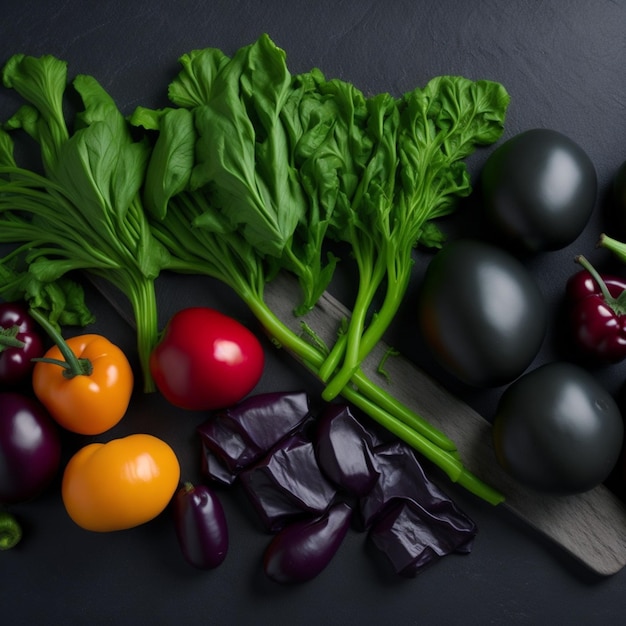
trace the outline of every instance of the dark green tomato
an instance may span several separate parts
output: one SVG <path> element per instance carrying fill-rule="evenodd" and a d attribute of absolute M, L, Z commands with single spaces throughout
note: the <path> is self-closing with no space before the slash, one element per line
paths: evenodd
<path fill-rule="evenodd" d="M 481 178 L 485 216 L 498 232 L 520 248 L 528 252 L 560 249 L 572 242 L 582 233 L 592 213 L 597 195 L 597 177 L 595 169 L 589 157 L 580 146 L 568 137 L 554 130 L 542 129 L 533 129 L 514 136 L 491 153 L 482 169 Z"/>
<path fill-rule="evenodd" d="M 419 295 L 418 314 L 419 326 L 425 341 L 440 364 L 463 382 L 479 387 L 498 386 L 512 381 L 528 367 L 540 349 L 547 328 L 547 311 L 543 297 L 535 281 L 520 261 L 502 249 L 479 241 L 462 239 L 447 244 L 435 255 L 426 271 Z"/>
<path fill-rule="evenodd" d="M 624 429 L 621 413 L 613 397 L 585 370 L 571 363 L 555 362 L 544 365 L 521 377 L 507 388 L 500 398 L 493 426 L 493 436 L 496 455 L 503 468 L 521 483 L 540 491 L 558 494 L 580 493 L 591 489 L 605 480 L 617 462 L 621 451 Z"/>

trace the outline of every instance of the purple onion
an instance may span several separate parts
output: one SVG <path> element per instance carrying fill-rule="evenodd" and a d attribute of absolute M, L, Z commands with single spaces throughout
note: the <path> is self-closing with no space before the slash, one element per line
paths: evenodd
<path fill-rule="evenodd" d="M 373 445 L 372 437 L 354 416 L 347 405 L 339 404 L 330 404 L 321 415 L 315 437 L 315 449 L 318 461 L 322 470 L 333 482 L 351 495 L 362 496 L 368 493 L 378 480 L 379 474 L 371 449 Z"/>
<path fill-rule="evenodd" d="M 173 507 L 175 531 L 184 557 L 190 564 L 199 569 L 212 569 L 218 567 L 224 560 L 228 550 L 229 540 L 227 523 L 222 505 L 216 493 L 205 485 L 194 485 L 186 482 L 176 493 L 172 503 Z"/>
<path fill-rule="evenodd" d="M 295 521 L 276 534 L 266 550 L 263 562 L 265 574 L 271 579 L 279 583 L 288 584 L 306 582 L 317 576 L 325 569 L 337 552 L 349 529 L 353 510 L 345 503 L 341 502 L 334 505 L 319 518 Z"/>
<path fill-rule="evenodd" d="M 41 404 L 27 396 L 12 392 L 0 393 L 0 504 L 10 504 L 28 500 L 40 494 L 51 482 L 59 469 L 61 456 L 61 445 L 58 427 Z"/>

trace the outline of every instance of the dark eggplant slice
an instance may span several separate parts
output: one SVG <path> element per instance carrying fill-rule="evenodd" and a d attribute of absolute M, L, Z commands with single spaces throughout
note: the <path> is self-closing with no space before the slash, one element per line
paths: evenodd
<path fill-rule="evenodd" d="M 268 453 L 264 459 L 239 474 L 240 482 L 268 530 L 273 531 L 279 530 L 290 520 L 301 515 L 319 515 L 326 511 L 336 495 L 337 490 L 322 474 L 316 459 L 312 442 L 304 433 L 299 431 L 283 440 Z"/>
<path fill-rule="evenodd" d="M 368 493 L 377 481 L 379 476 L 374 457 L 371 450 L 374 446 L 372 436 L 355 417 L 348 406 L 343 404 L 329 404 L 320 417 L 315 437 L 315 449 L 319 465 L 328 478 L 339 487 L 354 496 L 362 496 Z"/>
<path fill-rule="evenodd" d="M 300 427 L 310 416 L 308 394 L 300 392 L 272 392 L 253 395 L 234 406 L 212 414 L 197 430 L 203 445 L 211 449 L 229 471 L 235 474 L 260 459 L 279 441 Z"/>
<path fill-rule="evenodd" d="M 370 529 L 369 536 L 378 549 L 385 554 L 397 574 L 407 577 L 414 577 L 446 555 L 453 553 L 467 554 L 471 551 L 476 533 L 475 527 L 471 522 L 463 526 L 440 525 L 429 519 L 425 521 L 420 510 L 410 499 L 399 503 L 388 510 Z"/>

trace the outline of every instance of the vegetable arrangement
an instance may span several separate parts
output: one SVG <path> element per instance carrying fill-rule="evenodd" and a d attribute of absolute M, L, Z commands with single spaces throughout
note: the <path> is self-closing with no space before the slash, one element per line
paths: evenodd
<path fill-rule="evenodd" d="M 397 99 L 384 95 L 367 98 L 353 86 L 338 80 L 327 81 L 318 70 L 292 77 L 287 68 L 284 53 L 266 36 L 239 50 L 231 59 L 215 48 L 196 51 L 180 58 L 183 69 L 169 86 L 168 95 L 175 106 L 155 111 L 139 108 L 132 114 L 131 123 L 157 133 L 147 170 L 143 201 L 150 214 L 153 235 L 169 253 L 171 271 L 211 275 L 233 288 L 279 345 L 288 349 L 327 384 L 323 397 L 329 401 L 339 393 L 440 466 L 454 480 L 494 504 L 502 497 L 468 472 L 458 458 L 454 443 L 391 398 L 359 370 L 360 363 L 381 338 L 402 300 L 412 265 L 411 252 L 418 243 L 437 246 L 442 238 L 432 220 L 453 211 L 455 199 L 470 193 L 469 177 L 462 159 L 478 145 L 493 143 L 500 135 L 509 97 L 501 85 L 486 81 L 473 82 L 459 77 L 442 77 Z M 324 243 L 347 239 L 359 271 L 359 290 L 346 331 L 330 351 L 293 333 L 266 305 L 263 296 L 265 285 L 280 270 L 298 277 L 303 299 L 296 312 L 308 310 L 331 278 L 337 259 L 331 256 L 323 263 Z M 385 284 L 382 306 L 367 324 L 372 304 Z"/>
<path fill-rule="evenodd" d="M 501 84 L 442 75 L 396 99 L 388 94 L 366 96 L 348 82 L 326 79 L 318 69 L 292 76 L 283 53 L 266 35 L 230 57 L 211 47 L 180 58 L 182 68 L 167 90 L 172 105 L 156 111 L 139 106 L 127 120 L 94 77 L 79 75 L 71 82 L 82 103 L 73 132 L 64 110 L 69 96 L 65 63 L 51 56 L 10 58 L 2 79 L 26 101 L 0 130 L 0 242 L 16 246 L 0 263 L 0 298 L 25 301 L 27 312 L 12 304 L 0 322 L 0 360 L 15 355 L 15 377 L 29 376 L 34 352 L 33 390 L 43 407 L 15 394 L 0 394 L 0 469 L 1 504 L 21 501 L 41 492 L 60 468 L 57 424 L 78 434 L 104 434 L 124 417 L 133 391 L 133 373 L 125 356 L 104 338 L 87 334 L 63 340 L 59 326 L 92 321 L 72 276 L 74 269 L 114 283 L 132 303 L 144 391 L 158 390 L 170 403 L 187 410 L 213 411 L 197 431 L 202 443 L 202 475 L 214 485 L 181 482 L 179 459 L 167 443 L 144 432 L 79 448 L 63 470 L 62 499 L 70 518 L 84 529 L 101 532 L 125 529 L 153 520 L 170 505 L 183 558 L 198 569 L 214 569 L 226 558 L 229 540 L 226 518 L 214 486 L 236 486 L 246 494 L 272 537 L 262 562 L 266 575 L 281 584 L 310 580 L 327 566 L 351 528 L 362 529 L 400 575 L 413 576 L 445 554 L 471 552 L 477 527 L 423 472 L 421 456 L 436 465 L 452 480 L 493 505 L 504 497 L 465 468 L 453 442 L 366 377 L 360 366 L 386 332 L 407 291 L 416 246 L 437 250 L 424 278 L 418 310 L 421 332 L 440 363 L 468 385 L 507 385 L 494 422 L 494 443 L 500 464 L 518 480 L 540 490 L 574 493 L 591 488 L 606 478 L 618 459 L 623 439 L 622 417 L 612 399 L 580 368 L 560 363 L 525 374 L 543 342 L 548 312 L 532 277 L 512 254 L 480 241 L 446 241 L 434 220 L 455 211 L 457 200 L 473 191 L 463 158 L 500 138 L 509 97 Z M 598 192 L 595 171 L 583 149 L 558 132 L 535 129 L 506 141 L 488 157 L 481 179 L 485 211 L 493 226 L 527 253 L 557 249 L 575 240 L 589 219 Z M 314 417 L 304 393 L 250 394 L 261 378 L 265 357 L 253 332 L 217 311 L 197 308 L 179 311 L 158 335 L 155 282 L 162 271 L 202 275 L 224 282 L 241 298 L 276 345 L 287 349 L 322 381 L 326 411 Z M 340 260 L 332 251 L 337 243 L 348 249 L 359 279 L 351 313 L 332 345 L 326 346 L 303 319 L 303 335 L 294 333 L 266 304 L 264 289 L 280 272 L 296 276 L 301 294 L 293 314 L 305 317 L 329 284 Z M 574 323 L 577 342 L 612 363 L 622 358 L 620 281 L 599 274 L 580 257 L 585 271 L 568 283 L 568 292 L 578 300 Z M 16 164 L 13 140 L 20 128 L 40 146 L 42 174 Z M 0 513 L 0 549 L 20 539 L 10 514 Z M 57 344 L 45 354 L 28 324 L 31 315 Z M 626 245 L 603 235 L 600 244 L 626 260 Z M 577 411 L 564 411 L 572 385 L 583 402 Z M 338 395 L 367 417 L 357 420 Z M 19 414 L 24 436 L 13 438 Z M 367 418 L 388 430 L 383 437 Z"/>

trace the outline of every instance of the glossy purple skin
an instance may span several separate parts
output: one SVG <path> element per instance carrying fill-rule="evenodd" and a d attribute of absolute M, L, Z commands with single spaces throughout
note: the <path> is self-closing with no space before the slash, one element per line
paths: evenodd
<path fill-rule="evenodd" d="M 299 431 L 281 441 L 259 462 L 239 474 L 240 482 L 258 513 L 265 527 L 272 532 L 278 531 L 295 518 L 320 515 L 331 505 L 338 490 L 322 473 L 316 459 L 313 444 L 305 434 Z"/>
<path fill-rule="evenodd" d="M 471 552 L 476 531 L 472 523 L 452 527 L 438 524 L 432 520 L 423 519 L 422 510 L 409 500 L 400 502 L 387 511 L 371 528 L 369 536 L 378 549 L 386 556 L 396 573 L 405 577 L 414 577 L 427 567 L 435 563 L 441 558 L 452 553 L 467 554 Z"/>
<path fill-rule="evenodd" d="M 362 497 L 371 490 L 378 479 L 379 474 L 372 451 L 373 443 L 371 436 L 356 419 L 347 405 L 341 404 L 329 404 L 320 417 L 315 438 L 315 452 L 322 471 L 337 485 L 349 494 Z"/>
<path fill-rule="evenodd" d="M 307 582 L 321 573 L 328 565 L 339 549 L 350 527 L 352 510 L 345 502 L 333 505 L 323 516 L 314 519 L 296 521 L 287 526 L 274 537 L 265 552 L 263 562 L 265 574 L 277 583 L 290 584 Z"/>
<path fill-rule="evenodd" d="M 196 429 L 203 445 L 211 450 L 228 472 L 235 474 L 262 458 L 276 443 L 300 427 L 310 417 L 308 395 L 304 392 L 269 392 L 250 396 L 235 406 L 215 413 Z"/>
<path fill-rule="evenodd" d="M 199 569 L 213 569 L 219 566 L 225 559 L 228 551 L 229 543 L 228 526 L 222 505 L 216 493 L 206 485 L 197 485 L 185 484 L 175 494 L 172 505 L 173 509 L 175 530 L 183 556 L 190 564 Z"/>
<path fill-rule="evenodd" d="M 0 393 L 0 504 L 11 504 L 29 500 L 40 494 L 51 482 L 59 469 L 61 456 L 61 444 L 58 428 L 46 411 L 38 402 L 21 394 L 10 392 Z"/>
<path fill-rule="evenodd" d="M 360 500 L 360 507 L 363 523 L 366 528 L 377 522 L 395 505 L 405 501 L 410 502 L 419 510 L 422 520 L 440 531 L 472 535 L 477 531 L 474 523 L 444 492 L 427 477 L 411 448 L 403 442 L 394 442 L 377 447 L 374 452 L 381 477 L 369 494 Z"/>
<path fill-rule="evenodd" d="M 31 359 L 43 356 L 45 349 L 35 323 L 26 310 L 18 304 L 2 302 L 0 306 L 0 328 L 8 329 L 14 326 L 18 327 L 16 338 L 24 343 L 24 347 L 6 347 L 0 351 L 0 384 L 13 385 L 21 382 L 29 376 L 34 366 Z"/>

